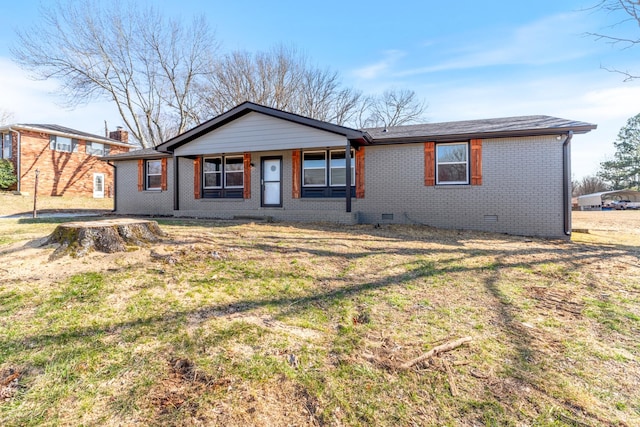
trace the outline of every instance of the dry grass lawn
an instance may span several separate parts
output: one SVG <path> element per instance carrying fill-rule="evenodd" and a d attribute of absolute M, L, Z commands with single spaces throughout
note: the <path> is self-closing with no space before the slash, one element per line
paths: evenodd
<path fill-rule="evenodd" d="M 147 247 L 132 247 L 124 254 L 91 254 L 85 257 L 48 260 L 55 247 L 39 245 L 57 223 L 45 220 L 0 220 L 0 424 L 10 426 L 39 425 L 448 425 L 538 425 L 561 426 L 640 425 L 640 212 L 576 212 L 573 225 L 590 233 L 575 233 L 571 242 L 410 226 L 342 226 L 168 220 L 159 223 L 168 236 L 163 242 Z M 405 370 L 398 366 L 441 343 L 468 336 L 473 341 Z"/>
<path fill-rule="evenodd" d="M 75 211 L 92 210 L 96 210 L 109 211 L 113 209 L 113 199 L 110 198 L 96 199 L 88 197 L 72 196 L 62 196 L 56 197 L 50 196 L 38 195 L 36 207 L 39 212 Z M 12 192 L 0 191 L 0 216 L 22 214 L 29 214 L 33 212 L 34 204 L 33 195 L 14 195 Z"/>

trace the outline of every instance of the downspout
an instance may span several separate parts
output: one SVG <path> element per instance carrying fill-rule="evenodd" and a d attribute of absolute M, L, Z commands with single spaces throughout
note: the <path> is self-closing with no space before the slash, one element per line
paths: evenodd
<path fill-rule="evenodd" d="M 107 160 L 108 165 L 113 167 L 114 171 L 113 178 L 113 192 L 114 206 L 112 212 L 115 213 L 117 212 L 117 166 L 114 164 L 110 162 L 112 161 Z"/>
<path fill-rule="evenodd" d="M 352 210 L 351 189 L 351 152 L 350 154 L 351 146 L 351 141 L 347 139 L 347 144 L 345 154 L 345 176 L 346 212 L 350 214 Z"/>
<path fill-rule="evenodd" d="M 563 197 L 564 219 L 564 233 L 567 237 L 571 235 L 571 194 L 570 189 L 571 185 L 570 174 L 570 145 L 573 135 L 573 131 L 569 131 L 563 145 Z"/>
<path fill-rule="evenodd" d="M 173 199 L 174 207 L 173 205 L 174 211 L 178 211 L 180 209 L 179 188 L 179 160 L 177 156 L 173 155 L 173 170 L 174 174 L 173 185 L 174 201 Z"/>

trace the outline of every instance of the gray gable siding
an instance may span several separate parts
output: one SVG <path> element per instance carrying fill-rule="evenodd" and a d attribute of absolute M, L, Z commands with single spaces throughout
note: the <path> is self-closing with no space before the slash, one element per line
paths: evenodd
<path fill-rule="evenodd" d="M 185 156 L 221 153 L 235 153 L 247 151 L 265 151 L 287 149 L 299 149 L 321 147 L 345 147 L 347 143 L 346 137 L 317 129 L 272 117 L 256 112 L 252 112 L 240 118 L 175 149 L 174 155 Z"/>

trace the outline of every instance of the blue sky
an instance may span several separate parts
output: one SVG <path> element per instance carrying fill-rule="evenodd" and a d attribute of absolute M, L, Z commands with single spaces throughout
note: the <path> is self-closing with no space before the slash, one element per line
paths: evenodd
<path fill-rule="evenodd" d="M 614 31 L 618 34 L 639 29 L 632 26 L 608 27 L 620 18 L 586 10 L 598 0 L 479 1 L 327 1 L 319 2 L 282 1 L 255 1 L 229 2 L 185 0 L 159 0 L 152 2 L 167 15 L 187 19 L 203 13 L 215 31 L 224 51 L 239 49 L 251 51 L 268 49 L 277 44 L 292 45 L 305 52 L 315 64 L 338 70 L 345 84 L 372 94 L 392 88 L 412 89 L 429 104 L 425 119 L 435 122 L 535 114 L 544 114 L 599 124 L 597 131 L 574 138 L 572 170 L 576 179 L 597 172 L 599 163 L 614 152 L 612 142 L 628 118 L 640 113 L 640 82 L 623 82 L 623 76 L 605 71 L 602 66 L 640 72 L 640 59 L 634 49 L 623 49 L 589 37 L 584 33 Z M 11 61 L 8 49 L 15 40 L 14 29 L 26 25 L 37 25 L 38 1 L 23 0 L 2 5 L 3 24 L 0 29 L 0 81 L 3 87 L 0 108 L 15 112 L 14 122 L 27 123 L 56 123 L 101 135 L 106 119 L 112 128 L 120 124 L 117 113 L 109 103 L 96 103 L 72 110 L 63 110 L 54 94 L 56 82 L 31 81 Z"/>

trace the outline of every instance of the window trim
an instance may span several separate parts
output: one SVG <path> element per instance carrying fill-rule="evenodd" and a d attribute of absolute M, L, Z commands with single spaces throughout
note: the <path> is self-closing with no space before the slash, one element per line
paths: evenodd
<path fill-rule="evenodd" d="M 162 159 L 150 159 L 145 161 L 144 165 L 145 169 L 145 179 L 144 183 L 146 191 L 162 191 L 162 177 L 163 173 L 162 169 Z M 149 164 L 152 162 L 158 162 L 160 167 L 159 173 L 155 174 L 149 174 Z M 151 187 L 149 184 L 149 176 L 160 176 L 160 181 L 157 187 Z"/>
<path fill-rule="evenodd" d="M 211 198 L 216 199 L 236 199 L 240 198 L 244 199 L 247 188 L 247 173 L 251 173 L 245 167 L 247 162 L 244 154 L 234 154 L 228 156 L 224 155 L 204 156 L 200 156 L 199 175 L 200 180 L 199 187 L 200 198 L 207 199 Z M 208 174 L 220 174 L 220 186 L 205 186 L 206 179 L 205 164 L 208 159 L 219 159 L 220 163 L 220 171 L 216 172 L 208 172 Z M 228 185 L 228 174 L 239 174 L 242 174 L 241 185 Z M 239 170 L 229 170 L 229 164 L 228 160 L 234 159 L 238 160 Z"/>
<path fill-rule="evenodd" d="M 202 189 L 220 189 L 224 188 L 224 181 L 223 177 L 224 165 L 224 161 L 223 156 L 210 156 L 202 158 Z M 215 159 L 220 159 L 220 171 L 208 172 L 207 173 L 205 165 L 207 160 L 213 160 Z M 220 174 L 220 180 L 219 180 L 221 184 L 217 186 L 207 186 L 206 183 L 207 182 L 206 177 L 207 174 Z"/>
<path fill-rule="evenodd" d="M 0 159 L 12 160 L 13 154 L 13 138 L 11 132 L 5 133 L 0 133 Z M 6 156 L 5 153 L 9 153 Z"/>
<path fill-rule="evenodd" d="M 244 155 L 232 155 L 230 156 L 223 156 L 224 163 L 223 170 L 224 183 L 223 181 L 223 188 L 228 189 L 240 189 L 244 188 Z M 227 184 L 227 178 L 229 173 L 234 174 L 242 173 L 242 184 L 233 186 Z M 229 171 L 227 167 L 228 163 L 226 162 L 230 159 L 239 159 L 240 161 L 238 164 L 243 168 L 240 170 L 235 170 Z"/>
<path fill-rule="evenodd" d="M 88 141 L 85 144 L 85 152 L 87 155 L 98 156 L 105 156 L 109 154 L 110 150 L 109 144 Z M 102 148 L 99 150 L 94 148 L 94 145 L 100 145 Z"/>
<path fill-rule="evenodd" d="M 461 141 L 460 142 L 440 143 L 435 143 L 435 185 L 470 185 L 470 151 L 469 142 Z M 456 165 L 459 164 L 465 164 L 466 180 L 464 181 L 440 181 L 439 172 L 440 165 Z M 445 146 L 452 146 L 454 145 L 464 145 L 465 149 L 465 161 L 447 162 L 439 162 L 439 148 Z"/>

